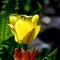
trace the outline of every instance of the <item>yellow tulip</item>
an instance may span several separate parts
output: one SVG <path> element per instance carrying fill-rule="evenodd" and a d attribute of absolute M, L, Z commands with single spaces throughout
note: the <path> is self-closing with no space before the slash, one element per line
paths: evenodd
<path fill-rule="evenodd" d="M 25 19 L 18 15 L 14 14 L 13 14 L 9 16 L 10 22 L 9 26 L 10 26 L 15 38 L 15 40 L 17 43 L 28 44 L 32 42 L 36 37 L 40 30 L 41 26 L 37 25 L 37 23 L 39 19 L 39 15 L 37 15 L 37 14 L 31 17 L 31 20 L 27 19 L 30 17 L 28 16 L 26 17 L 29 17 Z"/>

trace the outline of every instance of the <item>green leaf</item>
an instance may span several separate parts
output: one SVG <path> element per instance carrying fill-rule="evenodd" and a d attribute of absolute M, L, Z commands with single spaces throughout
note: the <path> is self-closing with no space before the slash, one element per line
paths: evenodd
<path fill-rule="evenodd" d="M 46 57 L 45 57 L 41 60 L 55 60 L 56 55 L 57 51 L 57 50 L 56 48 L 53 52 Z"/>
<path fill-rule="evenodd" d="M 42 6 L 38 1 L 37 3 L 38 7 L 40 10 L 41 12 L 42 10 Z"/>
<path fill-rule="evenodd" d="M 7 17 L 9 16 L 1 16 L 0 14 L 0 44 L 4 41 L 8 39 L 8 38 L 12 36 L 12 34 L 10 30 L 8 25 L 9 19 Z"/>

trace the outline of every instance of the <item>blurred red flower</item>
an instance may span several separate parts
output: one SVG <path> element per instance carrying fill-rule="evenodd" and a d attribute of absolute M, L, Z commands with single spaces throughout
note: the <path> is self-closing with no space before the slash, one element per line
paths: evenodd
<path fill-rule="evenodd" d="M 36 57 L 38 50 L 37 51 L 35 47 L 33 51 L 31 54 L 29 50 L 25 51 L 22 47 L 20 52 L 19 53 L 18 48 L 15 48 L 14 56 L 14 60 L 35 60 L 36 58 Z"/>

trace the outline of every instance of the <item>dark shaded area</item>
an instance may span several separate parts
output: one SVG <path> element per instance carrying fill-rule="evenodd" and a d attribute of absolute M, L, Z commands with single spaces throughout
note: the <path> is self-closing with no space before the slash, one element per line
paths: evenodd
<path fill-rule="evenodd" d="M 60 16 L 60 0 L 38 0 L 42 6 L 43 9 L 42 8 L 42 13 L 49 16 Z M 55 13 L 52 13 L 52 12 L 49 7 L 52 7 L 50 8 L 54 9 Z M 47 12 L 47 13 L 45 12 L 48 11 L 48 9 L 49 9 L 51 13 Z M 47 11 L 43 11 L 45 10 L 46 10 Z M 47 1 L 48 1 L 48 2 L 47 3 Z"/>
<path fill-rule="evenodd" d="M 38 35 L 39 38 L 45 42 L 49 43 L 53 43 L 52 47 L 52 51 L 56 48 L 58 48 L 56 59 L 56 60 L 60 60 L 60 30 L 56 28 L 51 28 L 47 29 Z"/>
<path fill-rule="evenodd" d="M 60 1 L 58 0 L 56 2 L 55 0 L 48 0 L 49 3 L 46 4 L 47 1 L 46 0 L 18 0 L 17 2 L 16 0 L 11 0 L 10 1 L 8 0 L 8 1 L 6 1 L 5 3 L 2 2 L 2 0 L 0 0 L 0 11 L 5 10 L 8 11 L 9 14 L 11 11 L 12 13 L 18 13 L 18 14 L 27 14 L 27 15 L 30 15 L 33 14 L 35 11 L 39 9 L 39 11 L 37 12 L 36 13 L 40 14 L 39 13 L 42 13 L 43 14 L 43 13 L 47 15 L 50 15 L 51 16 L 52 15 L 53 16 L 53 15 L 60 15 Z M 53 14 L 46 13 L 46 11 L 44 11 L 46 9 L 47 10 L 47 8 L 52 7 L 54 9 L 55 13 Z M 39 2 L 41 5 L 42 6 L 42 11 L 41 8 L 40 9 L 38 5 L 37 2 Z M 1 9 L 2 6 L 6 6 L 3 9 Z M 16 5 L 18 8 L 16 8 Z M 8 2 L 7 4 L 6 2 Z M 9 12 L 10 11 L 10 12 Z"/>
<path fill-rule="evenodd" d="M 2 0 L 0 0 L 0 12 L 1 10 L 2 4 L 3 6 Z"/>

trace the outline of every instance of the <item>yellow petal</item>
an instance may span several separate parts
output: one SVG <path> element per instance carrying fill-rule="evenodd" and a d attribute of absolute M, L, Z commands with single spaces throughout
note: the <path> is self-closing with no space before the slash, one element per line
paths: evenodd
<path fill-rule="evenodd" d="M 12 29 L 14 29 L 14 26 L 12 24 L 8 24 L 8 26 Z"/>
<path fill-rule="evenodd" d="M 28 44 L 32 43 L 34 39 L 35 29 L 35 28 L 31 31 L 30 36 L 28 39 Z"/>
<path fill-rule="evenodd" d="M 34 40 L 40 31 L 41 27 L 41 26 L 36 26 L 35 29 Z"/>
<path fill-rule="evenodd" d="M 11 31 L 13 34 L 15 38 L 15 41 L 18 42 L 19 42 L 17 34 L 15 29 L 13 25 L 11 24 L 7 24 L 10 26 L 11 30 Z"/>
<path fill-rule="evenodd" d="M 18 38 L 17 34 L 15 33 L 14 37 L 16 42 L 19 43 L 20 42 L 21 43 Z"/>
<path fill-rule="evenodd" d="M 32 41 L 33 43 L 33 41 L 37 36 L 40 31 L 41 26 L 37 26 L 30 32 L 30 36 L 28 40 L 28 44 L 30 44 Z"/>
<path fill-rule="evenodd" d="M 34 28 L 33 29 L 31 32 L 28 32 L 30 33 L 26 35 L 27 39 L 25 37 L 24 39 L 26 40 L 24 40 L 26 44 L 28 44 L 32 43 L 37 36 L 40 31 L 41 26 L 37 26 Z"/>
<path fill-rule="evenodd" d="M 33 27 L 33 30 L 28 33 L 21 42 L 25 44 L 30 44 L 33 40 L 34 36 L 34 32 L 35 32 Z"/>
<path fill-rule="evenodd" d="M 16 25 L 14 24 L 20 19 L 22 18 L 17 14 L 12 14 L 9 16 L 10 22 L 12 25 Z"/>
<path fill-rule="evenodd" d="M 14 34 L 15 30 L 14 26 L 12 24 L 8 24 L 8 27 L 9 25 L 13 34 Z"/>
<path fill-rule="evenodd" d="M 21 19 L 17 21 L 15 25 L 15 29 L 17 33 L 18 37 L 19 40 L 23 40 L 26 35 L 31 31 L 32 31 L 32 30 L 34 26 L 33 25 L 30 21 L 26 21 Z"/>
<path fill-rule="evenodd" d="M 32 17 L 32 21 L 36 26 L 39 19 L 39 15 L 37 14 Z"/>

